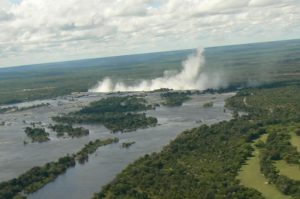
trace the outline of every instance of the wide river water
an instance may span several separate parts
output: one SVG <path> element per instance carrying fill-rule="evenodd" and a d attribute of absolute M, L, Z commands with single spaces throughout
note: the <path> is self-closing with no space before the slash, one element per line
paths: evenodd
<path fill-rule="evenodd" d="M 92 101 L 98 100 L 105 96 L 104 94 L 89 94 L 65 96 L 54 99 L 48 100 L 29 102 L 18 104 L 18 106 L 30 106 L 35 104 L 48 103 L 51 105 L 12 113 L 0 114 L 0 123 L 4 122 L 6 124 L 0 127 L 0 181 L 5 181 L 18 176 L 34 166 L 40 166 L 48 162 L 56 160 L 60 157 L 79 151 L 85 144 L 98 138 L 119 137 L 119 143 L 100 147 L 95 154 L 91 155 L 88 162 L 82 165 L 78 164 L 73 168 L 68 169 L 66 173 L 61 175 L 55 180 L 33 194 L 29 195 L 28 199 L 84 199 L 91 198 L 94 193 L 100 191 L 102 186 L 108 183 L 130 163 L 144 155 L 159 151 L 180 133 L 185 130 L 204 124 L 210 124 L 230 119 L 231 115 L 230 111 L 224 111 L 224 100 L 234 95 L 234 93 L 228 93 L 226 94 L 211 94 L 195 95 L 188 101 L 179 107 L 159 107 L 155 110 L 147 111 L 147 115 L 157 117 L 159 125 L 155 127 L 146 129 L 141 129 L 135 132 L 111 134 L 107 129 L 100 125 L 81 125 L 90 130 L 90 135 L 80 138 L 57 138 L 55 133 L 50 131 L 50 141 L 45 143 L 29 143 L 24 146 L 24 140 L 29 141 L 24 132 L 24 127 L 29 126 L 30 123 L 35 123 L 42 122 L 38 126 L 46 127 L 52 122 L 50 117 L 60 114 L 76 110 Z M 145 98 L 150 102 L 159 102 L 160 99 L 157 93 L 150 93 Z M 130 148 L 121 148 L 122 142 L 136 141 Z M 209 102 L 214 102 L 213 107 L 203 108 L 203 104 Z"/>

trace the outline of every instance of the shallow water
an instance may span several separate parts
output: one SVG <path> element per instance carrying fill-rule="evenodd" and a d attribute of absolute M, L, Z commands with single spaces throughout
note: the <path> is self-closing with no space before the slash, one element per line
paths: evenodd
<path fill-rule="evenodd" d="M 88 162 L 83 165 L 77 164 L 74 168 L 68 169 L 66 173 L 60 176 L 54 181 L 28 197 L 30 199 L 36 199 L 69 198 L 76 199 L 91 198 L 94 192 L 100 191 L 102 186 L 109 182 L 130 163 L 143 155 L 159 151 L 180 133 L 186 129 L 201 125 L 202 123 L 209 124 L 224 120 L 230 119 L 231 115 L 229 111 L 224 112 L 224 100 L 234 94 L 201 95 L 193 96 L 193 99 L 179 107 L 167 108 L 169 107 L 159 107 L 155 110 L 146 112 L 150 115 L 157 117 L 159 125 L 153 128 L 143 129 L 134 132 L 119 134 L 112 134 L 101 125 L 83 125 L 90 130 L 90 135 L 82 138 L 68 139 L 57 139 L 54 133 L 51 134 L 51 141 L 46 143 L 23 145 L 23 141 L 26 137 L 22 128 L 29 125 L 22 124 L 23 114 L 28 114 L 25 118 L 26 121 L 41 121 L 46 124 L 51 123 L 50 116 L 64 112 L 68 112 L 77 109 L 80 104 L 84 105 L 91 101 L 101 98 L 101 96 L 88 97 L 84 96 L 80 98 L 56 99 L 50 101 L 51 107 L 43 107 L 23 112 L 6 114 L 0 120 L 11 120 L 11 126 L 0 127 L 0 180 L 7 180 L 17 176 L 34 166 L 42 165 L 47 162 L 52 161 L 68 153 L 72 153 L 79 150 L 88 142 L 97 138 L 117 137 L 120 139 L 119 143 L 100 147 L 95 154 L 91 155 Z M 121 147 L 122 142 L 135 141 L 136 143 L 127 149 Z M 215 106 L 208 108 L 203 108 L 202 104 L 213 100 Z M 150 101 L 155 101 L 159 99 L 156 94 L 152 94 L 145 97 Z"/>

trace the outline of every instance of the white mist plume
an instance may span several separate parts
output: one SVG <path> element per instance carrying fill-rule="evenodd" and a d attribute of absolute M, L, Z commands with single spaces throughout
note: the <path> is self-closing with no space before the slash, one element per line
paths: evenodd
<path fill-rule="evenodd" d="M 189 56 L 182 64 L 183 67 L 181 71 L 165 71 L 163 77 L 156 78 L 151 80 L 144 80 L 139 83 L 135 85 L 127 85 L 122 82 L 113 83 L 111 79 L 107 77 L 102 81 L 100 81 L 96 87 L 89 90 L 91 92 L 106 92 L 129 91 L 149 91 L 162 88 L 167 88 L 177 90 L 204 90 L 210 88 L 216 88 L 223 87 L 221 79 L 219 74 L 209 74 L 203 71 L 205 64 L 205 59 L 203 55 L 203 49 L 199 48 L 195 54 Z"/>

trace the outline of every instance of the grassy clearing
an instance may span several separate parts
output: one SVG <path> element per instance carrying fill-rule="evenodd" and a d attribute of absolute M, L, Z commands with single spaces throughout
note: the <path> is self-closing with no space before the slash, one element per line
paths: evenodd
<path fill-rule="evenodd" d="M 300 152 L 300 136 L 298 136 L 295 132 L 300 129 L 300 123 L 293 123 L 289 125 L 288 125 L 287 129 L 291 136 L 291 140 L 290 140 L 292 145 L 296 147 L 298 152 Z"/>
<path fill-rule="evenodd" d="M 284 195 L 279 191 L 277 189 L 274 185 L 268 184 L 268 181 L 263 175 L 260 171 L 259 156 L 259 151 L 255 146 L 255 150 L 253 154 L 254 156 L 249 159 L 246 163 L 241 169 L 239 173 L 237 178 L 240 180 L 241 184 L 247 187 L 253 188 L 261 192 L 266 199 L 290 199 L 291 197 Z M 260 140 L 264 142 L 267 138 L 267 134 L 261 136 Z"/>
<path fill-rule="evenodd" d="M 276 161 L 275 165 L 278 170 L 279 170 L 280 174 L 286 176 L 291 179 L 296 180 L 300 180 L 300 169 L 299 165 L 294 165 L 286 163 L 287 162 L 282 160 L 280 161 Z M 289 126 L 291 127 L 287 129 L 290 131 L 292 131 L 291 136 L 291 144 L 296 147 L 299 152 L 300 152 L 300 136 L 297 136 L 293 131 L 299 127 L 299 123 L 298 125 Z"/>
<path fill-rule="evenodd" d="M 276 161 L 275 165 L 278 170 L 279 170 L 280 174 L 286 176 L 291 179 L 296 180 L 300 180 L 300 169 L 299 165 L 289 164 L 285 162 L 287 161 L 282 160 L 280 161 Z"/>
<path fill-rule="evenodd" d="M 276 161 L 275 164 L 276 168 L 278 169 L 280 174 L 286 176 L 291 179 L 296 180 L 300 180 L 300 169 L 299 165 L 288 164 L 286 161 L 282 160 L 278 161 Z M 290 141 L 293 146 L 297 148 L 298 149 L 296 150 L 300 152 L 300 136 L 296 135 L 295 131 L 299 129 L 300 129 L 300 124 L 298 123 L 292 123 L 288 125 L 287 126 L 275 125 L 271 128 L 270 129 L 274 131 L 286 131 L 291 134 L 291 139 Z"/>
<path fill-rule="evenodd" d="M 266 142 L 267 138 L 268 138 L 268 134 L 265 134 L 261 136 L 257 141 L 259 140 L 265 142 Z"/>
<path fill-rule="evenodd" d="M 300 136 L 298 136 L 294 133 L 291 133 L 291 144 L 296 147 L 299 152 L 300 152 Z"/>

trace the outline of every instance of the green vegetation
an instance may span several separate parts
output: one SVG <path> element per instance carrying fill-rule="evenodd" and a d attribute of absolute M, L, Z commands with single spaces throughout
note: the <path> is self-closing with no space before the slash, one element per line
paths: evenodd
<path fill-rule="evenodd" d="M 65 125 L 61 124 L 57 124 L 53 125 L 48 125 L 50 126 L 48 127 L 57 133 L 57 137 L 61 137 L 65 135 L 66 132 L 67 134 L 67 135 L 73 138 L 74 137 L 80 137 L 89 135 L 89 130 L 82 127 L 73 128 L 72 125 L 68 124 Z"/>
<path fill-rule="evenodd" d="M 243 89 L 234 97 L 228 100 L 227 106 L 236 111 L 233 120 L 213 125 L 209 127 L 205 125 L 185 132 L 159 153 L 147 155 L 130 165 L 99 193 L 95 194 L 95 198 L 225 198 L 239 199 L 250 198 L 257 199 L 262 198 L 269 189 L 259 194 L 259 187 L 253 186 L 254 180 L 242 185 L 236 178 L 240 170 L 245 163 L 249 163 L 247 171 L 259 175 L 259 168 L 264 175 L 260 177 L 259 184 L 267 178 L 269 185 L 284 194 L 299 199 L 299 181 L 290 177 L 284 170 L 287 165 L 298 166 L 299 162 L 299 132 L 285 128 L 300 122 L 300 92 L 299 79 L 300 53 L 299 40 L 257 44 L 210 48 L 206 50 L 205 55 L 208 65 L 204 70 L 217 70 L 227 68 L 223 78 L 232 80 L 232 88 L 259 83 L 265 85 L 258 88 Z M 126 57 L 94 60 L 88 64 L 84 61 L 49 64 L 45 66 L 31 66 L 20 68 L 1 69 L 0 78 L 0 104 L 15 103 L 30 100 L 55 97 L 77 91 L 86 91 L 106 76 L 112 76 L 113 80 L 120 80 L 123 75 L 125 83 L 134 83 L 141 79 L 157 77 L 162 75 L 165 70 L 179 68 L 183 59 L 192 51 L 159 54 L 141 55 L 136 59 Z M 80 111 L 54 118 L 55 121 L 70 125 L 74 123 L 98 123 L 102 124 L 112 131 L 130 131 L 151 126 L 158 122 L 155 118 L 148 117 L 143 113 L 138 113 L 152 108 L 138 98 L 128 104 L 127 97 L 121 98 L 115 97 L 93 103 Z M 76 159 L 85 161 L 88 151 L 94 151 L 99 142 L 92 142 L 89 150 L 79 154 L 65 157 L 57 162 L 49 163 L 42 167 L 37 167 L 16 179 L 0 184 L 0 198 L 22 198 L 22 193 L 32 192 L 43 186 L 65 170 L 65 165 L 72 166 Z M 181 105 L 189 96 L 179 96 L 164 100 L 172 106 Z M 269 134 L 267 140 L 256 143 L 254 147 L 252 142 L 265 133 Z M 260 73 L 268 70 L 273 71 L 268 78 Z M 0 108 L 0 114 L 13 109 Z M 239 111 L 248 112 L 248 115 L 238 116 Z M 278 195 L 273 188 L 270 194 Z M 217 92 L 213 88 L 206 93 Z M 253 150 L 255 155 L 253 162 L 251 157 Z M 32 127 L 28 132 L 35 131 Z M 77 69 L 70 71 L 70 67 Z M 137 61 L 142 57 L 142 61 Z"/>
<path fill-rule="evenodd" d="M 241 169 L 237 178 L 239 180 L 240 180 L 242 185 L 255 189 L 262 193 L 263 196 L 267 199 L 286 199 L 290 198 L 282 193 L 273 185 L 268 183 L 268 181 L 262 174 L 260 170 L 259 161 L 259 153 L 255 150 L 254 156 L 249 159 L 246 163 Z"/>
<path fill-rule="evenodd" d="M 128 148 L 137 142 L 133 141 L 131 142 L 126 142 L 122 143 L 122 147 L 124 148 Z"/>
<path fill-rule="evenodd" d="M 73 167 L 75 164 L 75 159 L 71 156 L 66 156 L 61 158 L 56 162 L 52 162 L 48 163 L 41 167 L 35 167 L 31 169 L 17 178 L 9 181 L 0 183 L 0 198 L 7 199 L 13 198 L 18 195 L 21 196 L 23 192 L 25 194 L 32 193 L 36 191 L 55 179 L 59 175 L 65 172 L 69 167 Z"/>
<path fill-rule="evenodd" d="M 273 124 L 280 123 L 296 122 L 300 121 L 300 114 L 299 116 L 300 105 L 299 101 L 300 97 L 300 82 L 294 82 L 292 83 L 280 84 L 266 85 L 267 88 L 262 87 L 260 88 L 251 88 L 242 90 L 239 92 L 227 102 L 227 106 L 232 108 L 234 110 L 243 111 L 247 112 L 251 115 L 251 119 L 261 120 L 267 123 Z M 245 97 L 247 103 L 245 103 Z"/>
<path fill-rule="evenodd" d="M 191 130 L 185 131 L 173 141 L 160 153 L 155 153 L 151 155 L 147 155 L 129 166 L 112 182 L 103 188 L 102 192 L 95 194 L 94 198 L 181 198 L 254 198 L 258 199 L 262 197 L 257 191 L 243 187 L 239 183 L 235 178 L 241 165 L 252 152 L 252 148 L 247 142 L 263 133 L 258 124 L 252 123 L 243 118 L 235 121 L 223 122 L 209 127 L 205 125 Z"/>
<path fill-rule="evenodd" d="M 8 68 L 0 69 L 0 104 L 11 104 L 26 101 L 30 101 L 40 99 L 47 99 L 72 93 L 73 92 L 86 92 L 90 88 L 96 85 L 98 81 L 108 76 L 115 80 L 122 80 L 127 83 L 134 83 L 138 80 L 162 76 L 165 70 L 172 70 L 181 68 L 181 63 L 193 50 L 189 50 L 185 51 L 162 53 L 155 53 L 140 55 L 135 55 L 116 57 L 87 60 L 82 60 L 71 62 L 67 62 L 43 64 L 12 68 Z"/>
<path fill-rule="evenodd" d="M 267 134 L 264 134 L 256 141 L 252 144 L 254 149 L 253 153 L 253 157 L 250 157 L 247 161 L 241 168 L 238 174 L 237 179 L 240 180 L 241 184 L 247 187 L 253 188 L 257 190 L 262 193 L 263 196 L 267 199 L 288 199 L 291 198 L 287 196 L 282 193 L 278 190 L 277 190 L 275 186 L 269 183 L 267 179 L 263 176 L 260 170 L 260 166 L 259 161 L 260 163 L 259 154 L 260 156 L 259 149 L 266 140 L 267 138 Z"/>
<path fill-rule="evenodd" d="M 282 175 L 286 176 L 291 179 L 300 181 L 300 170 L 299 165 L 293 164 L 288 164 L 286 161 L 282 160 L 278 160 L 280 161 L 276 161 L 275 164 L 276 169 L 278 170 L 280 175 Z"/>
<path fill-rule="evenodd" d="M 59 159 L 58 161 L 48 163 L 43 166 L 39 167 L 35 167 L 26 172 L 17 178 L 4 182 L 0 183 L 0 198 L 5 199 L 26 198 L 24 195 L 35 192 L 43 187 L 50 182 L 54 181 L 59 175 L 64 173 L 67 169 L 76 165 L 76 160 L 77 158 L 81 164 L 88 160 L 88 154 L 94 153 L 99 147 L 117 142 L 118 142 L 118 138 L 110 138 L 112 139 L 100 140 L 95 140 L 94 142 L 90 142 L 84 146 L 84 148 L 74 155 L 68 155 Z"/>
<path fill-rule="evenodd" d="M 296 133 L 292 133 L 291 136 L 291 140 L 290 140 L 292 145 L 296 147 L 298 152 L 300 152 L 300 135 L 299 137 Z"/>
<path fill-rule="evenodd" d="M 250 89 L 244 90 L 239 93 L 228 101 L 228 105 L 238 110 L 248 111 L 249 115 L 249 119 L 253 121 L 260 121 L 268 133 L 268 137 L 265 143 L 259 145 L 260 149 L 260 165 L 261 171 L 268 180 L 268 183 L 274 184 L 279 191 L 286 195 L 289 195 L 295 198 L 299 198 L 300 194 L 300 181 L 298 180 L 292 179 L 285 175 L 281 175 L 283 171 L 279 171 L 276 167 L 276 162 L 283 161 L 289 164 L 299 165 L 300 155 L 296 147 L 291 144 L 292 137 L 297 136 L 293 133 L 299 128 L 300 114 L 300 103 L 299 105 L 300 94 L 299 90 L 300 88 L 299 84 L 295 83 L 290 85 L 277 87 L 271 86 L 270 88 Z M 245 98 L 247 99 L 247 103 L 245 103 Z"/>
<path fill-rule="evenodd" d="M 299 190 L 300 186 L 298 181 L 279 174 L 274 165 L 279 159 L 294 164 L 299 163 L 299 154 L 294 146 L 290 142 L 290 131 L 278 130 L 277 126 L 292 128 L 300 121 L 300 86 L 296 83 L 288 85 L 275 85 L 263 88 L 253 88 L 241 90 L 238 94 L 227 101 L 227 107 L 237 111 L 247 111 L 248 115 L 236 116 L 233 120 L 218 123 L 209 127 L 205 125 L 194 129 L 185 131 L 160 152 L 145 156 L 130 165 L 99 193 L 95 194 L 93 198 L 204 198 L 235 198 L 239 199 L 250 198 L 256 199 L 265 197 L 270 198 L 299 198 L 300 194 Z M 243 102 L 245 97 L 247 98 L 246 103 Z"/>
<path fill-rule="evenodd" d="M 76 159 L 81 163 L 86 163 L 84 162 L 88 161 L 88 155 L 94 153 L 99 147 L 110 144 L 115 143 L 116 143 L 120 140 L 117 138 L 111 138 L 113 139 L 100 140 L 98 139 L 93 142 L 94 141 L 92 141 L 85 145 L 83 149 L 76 154 Z"/>
<path fill-rule="evenodd" d="M 265 145 L 261 151 L 260 164 L 262 173 L 266 176 L 270 183 L 275 184 L 278 189 L 283 193 L 287 195 L 290 195 L 298 199 L 300 195 L 300 182 L 289 178 L 283 175 L 280 175 L 278 171 L 274 165 L 274 161 L 283 160 L 290 164 L 299 164 L 299 159 L 300 155 L 297 152 L 295 148 L 290 145 L 289 141 L 289 137 L 282 133 L 271 132 L 269 135 Z"/>
<path fill-rule="evenodd" d="M 161 96 L 163 99 L 164 100 L 163 105 L 172 107 L 173 106 L 181 106 L 183 103 L 184 102 L 190 99 L 190 97 L 188 96 L 192 95 L 192 93 L 191 91 L 188 91 L 184 92 L 170 92 L 162 93 Z"/>
<path fill-rule="evenodd" d="M 135 83 L 140 80 L 145 79 L 150 79 L 163 76 L 165 70 L 178 70 L 181 66 L 182 61 L 195 50 L 178 51 L 146 54 L 106 58 L 102 59 L 82 60 L 71 62 L 66 62 L 34 65 L 22 67 L 0 69 L 0 104 L 6 104 L 39 99 L 45 99 L 72 93 L 86 91 L 93 86 L 100 80 L 107 76 L 112 77 L 113 81 L 118 80 L 128 83 Z M 251 84 L 289 81 L 299 79 L 300 53 L 300 40 L 293 40 L 289 41 L 284 41 L 221 47 L 209 48 L 205 49 L 205 54 L 206 62 L 209 67 L 205 67 L 204 70 L 212 71 L 227 71 L 223 74 L 224 79 L 231 80 L 231 83 L 237 86 Z"/>
<path fill-rule="evenodd" d="M 91 103 L 89 106 L 82 109 L 80 111 L 71 113 L 67 115 L 55 117 L 52 119 L 57 122 L 70 124 L 75 123 L 99 123 L 104 125 L 105 127 L 113 132 L 117 132 L 119 131 L 123 132 L 127 132 L 136 130 L 140 128 L 145 128 L 157 125 L 157 119 L 153 117 L 147 117 L 145 113 L 136 113 L 141 111 L 145 111 L 154 108 L 150 105 L 147 105 L 145 99 L 132 96 L 127 96 L 123 97 L 110 97 Z"/>
<path fill-rule="evenodd" d="M 297 151 L 296 147 L 292 146 L 290 142 L 291 136 L 287 133 L 278 132 L 274 131 L 276 132 L 270 132 L 263 148 L 266 149 L 262 152 L 266 153 L 270 153 L 268 155 L 270 156 L 271 160 L 285 160 L 287 163 L 292 164 L 299 164 L 300 156 L 300 155 Z"/>
<path fill-rule="evenodd" d="M 49 137 L 49 133 L 46 132 L 45 129 L 41 128 L 36 128 L 26 127 L 25 130 L 26 135 L 30 138 L 32 142 L 45 142 L 50 140 Z"/>
<path fill-rule="evenodd" d="M 213 107 L 213 102 L 208 102 L 204 104 L 203 105 L 204 108 Z"/>
<path fill-rule="evenodd" d="M 238 177 L 244 185 L 254 188 L 260 191 L 267 198 L 273 199 L 274 198 L 291 198 L 282 194 L 286 192 L 281 188 L 284 186 L 289 189 L 298 189 L 293 187 L 289 184 L 293 182 L 296 183 L 300 180 L 300 171 L 298 161 L 299 163 L 299 155 L 296 150 L 295 145 L 292 146 L 289 141 L 291 137 L 290 137 L 289 133 L 294 131 L 294 129 L 298 128 L 299 124 L 292 123 L 283 125 L 282 124 L 276 125 L 267 126 L 267 131 L 271 137 L 263 141 L 257 140 L 255 150 L 255 156 L 249 159 L 247 165 L 243 166 L 240 173 Z M 270 176 L 272 174 L 274 178 L 278 178 L 280 176 L 287 181 L 284 183 L 277 181 L 273 182 Z M 270 169 L 268 172 L 269 179 L 265 178 L 260 171 L 260 168 L 265 169 L 265 170 Z M 268 153 L 272 154 L 272 157 L 268 157 L 273 160 L 268 162 L 263 158 L 268 155 Z M 292 137 L 296 137 L 296 134 L 292 133 Z M 298 192 L 293 196 L 297 198 Z M 298 142 L 298 147 L 300 146 L 300 142 Z M 279 132 L 287 132 L 285 133 L 277 133 Z M 275 189 L 277 185 L 278 189 Z M 283 192 L 279 192 L 280 189 Z M 264 185 L 262 184 L 264 181 Z"/>

